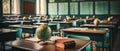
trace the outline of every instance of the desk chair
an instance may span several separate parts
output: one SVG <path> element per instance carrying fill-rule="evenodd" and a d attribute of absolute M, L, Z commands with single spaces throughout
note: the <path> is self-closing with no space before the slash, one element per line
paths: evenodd
<path fill-rule="evenodd" d="M 95 46 L 97 50 L 98 51 L 100 51 L 100 48 L 102 48 L 102 42 L 96 42 Z M 109 43 L 105 43 L 104 41 L 104 49 L 105 47 L 106 51 L 110 51 L 111 49 L 110 48 L 110 44 Z M 110 34 L 108 32 L 105 36 L 105 40 L 109 40 L 110 37 Z M 111 41 L 107 41 L 109 42 Z"/>
<path fill-rule="evenodd" d="M 72 35 L 67 35 L 68 38 L 72 38 L 84 40 L 90 40 L 90 38 L 86 36 L 82 36 Z M 90 45 L 88 45 L 85 50 L 87 51 L 91 51 L 91 49 Z"/>

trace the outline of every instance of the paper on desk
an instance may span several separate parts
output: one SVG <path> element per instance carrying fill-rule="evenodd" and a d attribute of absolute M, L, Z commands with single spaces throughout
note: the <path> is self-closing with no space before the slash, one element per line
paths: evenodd
<path fill-rule="evenodd" d="M 72 29 L 81 30 L 85 30 L 89 28 L 74 28 Z"/>
<path fill-rule="evenodd" d="M 31 37 L 33 38 L 27 38 L 24 40 L 34 41 L 35 42 L 42 41 L 36 37 Z M 55 36 L 51 36 L 50 40 L 53 41 L 54 41 L 58 39 L 62 39 L 64 37 Z"/>

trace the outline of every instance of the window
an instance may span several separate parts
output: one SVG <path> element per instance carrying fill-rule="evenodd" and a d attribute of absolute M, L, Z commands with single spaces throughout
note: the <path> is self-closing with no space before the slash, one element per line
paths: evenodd
<path fill-rule="evenodd" d="M 3 0 L 3 13 L 8 14 L 6 13 L 10 13 L 10 0 Z"/>
<path fill-rule="evenodd" d="M 14 4 L 14 0 L 3 0 L 3 14 L 12 14 L 14 10 L 14 7 L 13 9 L 14 6 L 13 7 Z"/>

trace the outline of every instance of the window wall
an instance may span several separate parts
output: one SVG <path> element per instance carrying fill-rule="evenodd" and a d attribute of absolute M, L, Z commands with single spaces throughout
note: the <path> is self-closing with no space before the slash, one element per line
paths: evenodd
<path fill-rule="evenodd" d="M 3 0 L 3 14 L 12 14 L 14 11 L 14 0 Z"/>

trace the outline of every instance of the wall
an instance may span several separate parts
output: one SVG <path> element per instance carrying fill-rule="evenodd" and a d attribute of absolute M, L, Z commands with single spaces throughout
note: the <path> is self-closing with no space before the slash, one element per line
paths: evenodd
<path fill-rule="evenodd" d="M 36 15 L 36 0 L 21 0 L 21 15 L 27 16 L 32 15 Z"/>
<path fill-rule="evenodd" d="M 58 16 L 56 15 L 61 15 L 65 18 L 66 15 L 70 15 L 71 16 L 76 15 L 79 19 L 79 17 L 86 18 L 84 17 L 88 16 L 92 17 L 94 15 L 99 18 L 101 19 L 105 19 L 109 16 L 112 16 L 119 17 L 120 13 L 120 8 L 118 8 L 119 4 L 120 4 L 119 0 L 48 0 L 48 15 L 51 15 L 49 16 L 53 15 Z"/>
<path fill-rule="evenodd" d="M 3 14 L 2 9 L 2 0 L 0 0 L 0 16 L 1 18 Z"/>

